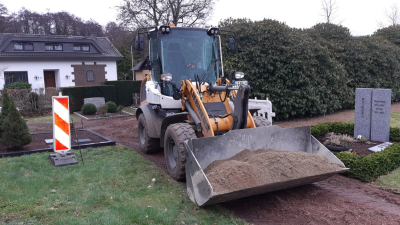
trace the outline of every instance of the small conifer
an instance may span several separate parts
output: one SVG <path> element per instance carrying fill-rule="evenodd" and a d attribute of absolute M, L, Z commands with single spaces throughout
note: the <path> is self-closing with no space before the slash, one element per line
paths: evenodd
<path fill-rule="evenodd" d="M 3 133 L 0 139 L 1 143 L 9 147 L 21 147 L 28 144 L 33 140 L 25 120 L 21 116 L 20 112 L 16 108 L 13 99 L 10 98 L 10 103 L 8 108 L 9 112 L 7 116 L 4 120 L 2 126 Z"/>
<path fill-rule="evenodd" d="M 11 98 L 8 93 L 6 88 L 4 88 L 2 94 L 2 106 L 0 116 L 0 138 L 1 138 L 3 131 L 2 126 L 5 120 L 9 113 L 10 101 Z"/>

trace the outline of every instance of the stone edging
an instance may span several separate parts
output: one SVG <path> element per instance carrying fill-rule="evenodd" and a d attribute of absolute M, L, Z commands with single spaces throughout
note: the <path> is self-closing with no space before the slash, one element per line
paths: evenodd
<path fill-rule="evenodd" d="M 136 115 L 131 113 L 124 111 L 121 112 L 125 113 L 129 115 L 123 115 L 115 116 L 107 117 L 91 118 L 85 117 L 85 116 L 78 113 L 79 112 L 74 112 L 74 114 L 81 118 L 85 119 L 89 121 L 94 120 L 99 120 L 106 119 L 115 118 L 128 117 Z"/>

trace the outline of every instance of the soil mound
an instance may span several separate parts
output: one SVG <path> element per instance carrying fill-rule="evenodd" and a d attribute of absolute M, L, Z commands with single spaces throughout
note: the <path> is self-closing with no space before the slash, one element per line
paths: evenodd
<path fill-rule="evenodd" d="M 268 184 L 322 174 L 342 170 L 342 166 L 330 162 L 323 156 L 316 155 L 303 152 L 283 151 L 279 151 L 271 149 L 261 149 L 253 151 L 247 149 L 228 159 L 215 161 L 208 166 L 204 171 L 213 188 L 214 194 L 221 194 Z"/>

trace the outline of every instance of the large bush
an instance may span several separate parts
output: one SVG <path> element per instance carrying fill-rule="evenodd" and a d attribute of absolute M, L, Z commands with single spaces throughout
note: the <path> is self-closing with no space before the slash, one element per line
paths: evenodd
<path fill-rule="evenodd" d="M 76 87 L 69 87 L 61 88 L 63 96 L 69 95 L 70 111 L 70 112 L 79 111 L 82 107 L 84 103 L 84 98 L 99 97 L 104 97 L 106 102 L 111 101 L 116 102 L 116 88 L 115 86 L 105 85 L 100 85 L 102 86 L 98 86 Z"/>
<path fill-rule="evenodd" d="M 321 115 L 333 112 L 338 109 L 349 108 L 354 108 L 355 88 L 385 88 L 392 89 L 392 101 L 400 101 L 400 84 L 397 80 L 400 76 L 400 26 L 391 27 L 379 30 L 373 36 L 353 37 L 348 28 L 332 24 L 320 23 L 308 29 L 293 29 L 282 23 L 273 20 L 253 21 L 245 19 L 228 19 L 220 23 L 220 28 L 236 32 L 237 52 L 230 52 L 227 38 L 223 41 L 225 72 L 243 71 L 251 87 L 251 96 L 263 99 L 267 97 L 271 100 L 277 114 L 276 119 Z"/>
<path fill-rule="evenodd" d="M 228 41 L 224 41 L 225 57 L 224 55 L 226 72 L 242 71 L 246 74 L 245 79 L 249 81 L 252 91 L 251 96 L 260 99 L 269 98 L 272 102 L 278 119 L 326 114 L 341 108 L 341 99 L 347 98 L 346 79 L 342 79 L 345 72 L 344 67 L 333 57 L 327 49 L 314 40 L 305 31 L 290 28 L 286 24 L 271 20 L 266 20 L 254 22 L 247 20 L 234 20 L 230 19 L 220 23 L 221 28 L 236 31 L 237 53 L 229 52 Z"/>
<path fill-rule="evenodd" d="M 374 36 L 380 36 L 397 45 L 398 46 L 400 46 L 400 25 L 391 25 L 393 26 L 386 27 L 378 30 L 374 32 Z"/>
<path fill-rule="evenodd" d="M 133 100 L 132 95 L 134 93 L 140 93 L 140 89 L 141 83 L 143 81 L 106 81 L 101 83 L 104 85 L 112 85 L 116 87 L 116 104 L 118 105 L 129 106 L 133 104 Z"/>
<path fill-rule="evenodd" d="M 332 24 L 318 24 L 310 29 L 306 30 L 312 37 L 315 40 L 323 46 L 327 48 L 331 55 L 345 68 L 345 72 L 341 78 L 346 80 L 347 86 L 342 88 L 347 90 L 347 98 L 344 98 L 341 104 L 343 108 L 354 108 L 355 88 L 387 88 L 392 89 L 392 101 L 400 101 L 400 84 L 394 81 L 400 76 L 400 48 L 394 44 L 400 44 L 394 40 L 395 35 L 400 41 L 400 36 L 398 32 L 400 28 L 385 28 L 377 31 L 374 36 L 352 37 L 348 28 Z"/>

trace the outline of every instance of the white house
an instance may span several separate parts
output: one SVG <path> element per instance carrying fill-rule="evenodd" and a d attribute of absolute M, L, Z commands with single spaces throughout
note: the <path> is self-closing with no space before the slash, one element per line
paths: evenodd
<path fill-rule="evenodd" d="M 90 86 L 99 85 L 103 81 L 117 80 L 117 71 L 116 60 L 122 59 L 123 57 L 107 38 L 94 35 L 87 37 L 52 35 L 12 34 L 3 34 L 0 34 L 0 90 L 5 85 L 18 81 L 25 81 L 30 83 L 33 89 L 55 87 L 80 86 Z"/>

